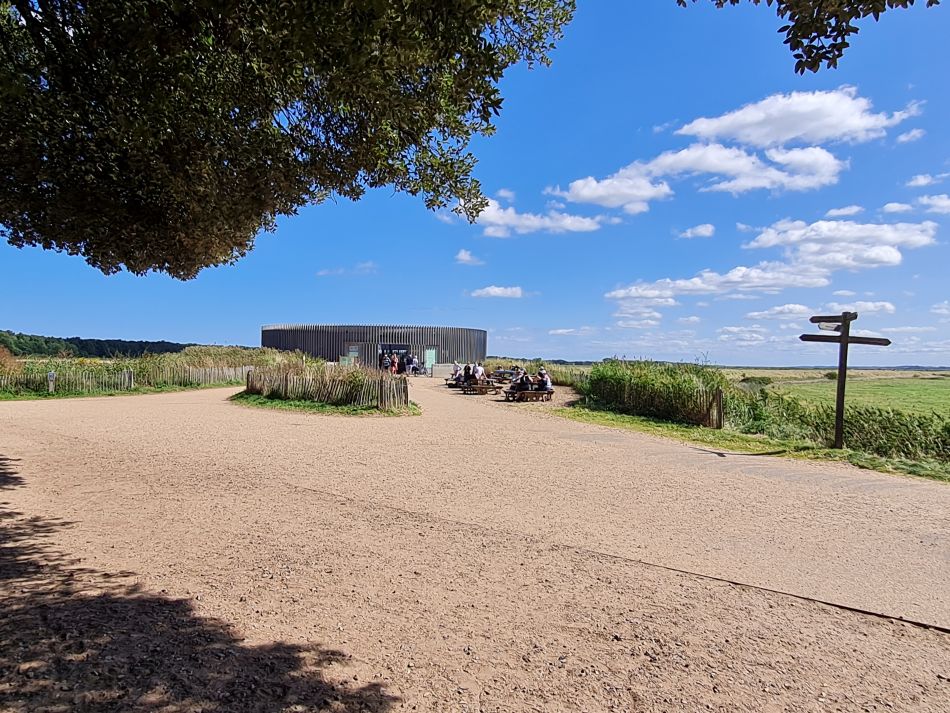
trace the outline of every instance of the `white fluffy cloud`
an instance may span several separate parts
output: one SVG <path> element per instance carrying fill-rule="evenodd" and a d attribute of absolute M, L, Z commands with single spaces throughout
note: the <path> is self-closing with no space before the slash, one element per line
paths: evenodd
<path fill-rule="evenodd" d="M 471 296 L 477 298 L 523 298 L 523 291 L 520 286 L 504 287 L 491 285 L 486 287 L 475 290 L 471 292 Z"/>
<path fill-rule="evenodd" d="M 715 233 L 715 226 L 707 223 L 692 227 L 680 233 L 679 237 L 688 239 L 695 238 L 705 238 L 712 237 Z"/>
<path fill-rule="evenodd" d="M 682 150 L 665 152 L 642 167 L 652 176 L 674 176 L 704 174 L 716 176 L 700 190 L 726 192 L 737 194 L 757 189 L 798 191 L 812 189 L 836 183 L 840 172 L 847 167 L 847 163 L 839 160 L 825 149 L 818 147 L 791 149 L 772 148 L 765 152 L 765 160 L 743 149 L 715 144 L 695 144 Z"/>
<path fill-rule="evenodd" d="M 764 343 L 768 340 L 769 333 L 767 329 L 760 326 L 756 325 L 751 327 L 741 326 L 729 326 L 721 328 L 718 331 L 720 341 L 731 342 L 748 345 L 752 345 Z"/>
<path fill-rule="evenodd" d="M 858 301 L 849 304 L 845 304 L 833 302 L 827 304 L 827 308 L 832 312 L 837 313 L 844 312 L 873 313 L 878 313 L 893 314 L 896 310 L 895 306 L 891 303 L 886 301 Z"/>
<path fill-rule="evenodd" d="M 662 316 L 658 308 L 677 306 L 679 304 L 672 296 L 638 296 L 627 299 L 619 298 L 617 310 L 614 314 L 615 317 L 641 320 L 645 319 L 658 320 Z"/>
<path fill-rule="evenodd" d="M 843 290 L 838 290 L 831 293 L 835 296 L 842 297 L 852 297 L 856 295 L 856 292 L 850 290 L 846 290 L 842 289 Z"/>
<path fill-rule="evenodd" d="M 946 173 L 942 173 L 935 176 L 928 174 L 919 174 L 912 177 L 906 184 L 909 187 L 924 187 L 936 184 L 947 178 L 950 174 Z"/>
<path fill-rule="evenodd" d="M 610 208 L 621 208 L 629 214 L 637 214 L 649 211 L 649 202 L 671 196 L 673 192 L 669 185 L 664 181 L 655 182 L 645 175 L 641 164 L 632 164 L 601 180 L 589 177 L 572 181 L 564 192 L 559 188 L 549 188 L 547 192 L 564 198 L 572 202 L 592 204 Z"/>
<path fill-rule="evenodd" d="M 930 311 L 935 314 L 943 316 L 950 316 L 950 301 L 945 300 L 945 301 L 935 304 L 932 306 Z"/>
<path fill-rule="evenodd" d="M 922 138 L 926 135 L 926 131 L 920 128 L 916 128 L 900 134 L 896 139 L 898 143 L 907 143 L 916 141 Z"/>
<path fill-rule="evenodd" d="M 950 214 L 950 195 L 944 194 L 938 195 L 918 197 L 918 203 L 924 206 L 928 212 L 943 214 Z"/>
<path fill-rule="evenodd" d="M 497 191 L 495 195 L 500 199 L 505 201 L 509 203 L 513 203 L 515 201 L 516 195 L 512 190 L 506 188 L 502 188 Z"/>
<path fill-rule="evenodd" d="M 747 247 L 752 248 L 785 247 L 787 256 L 795 263 L 812 265 L 826 271 L 838 269 L 855 269 L 899 265 L 902 259 L 901 248 L 917 248 L 933 244 L 938 224 L 928 221 L 920 223 L 871 224 L 848 221 L 819 221 L 809 224 L 802 221 L 783 220 L 774 224 L 760 233 Z"/>
<path fill-rule="evenodd" d="M 864 208 L 858 205 L 850 205 L 840 208 L 831 209 L 826 212 L 825 217 L 832 218 L 853 216 L 863 212 Z"/>
<path fill-rule="evenodd" d="M 795 143 L 813 144 L 838 141 L 863 142 L 884 136 L 887 129 L 920 112 L 920 104 L 911 104 L 904 110 L 892 113 L 873 113 L 870 100 L 858 96 L 856 87 L 844 86 L 832 91 L 794 92 L 787 94 L 776 94 L 718 117 L 697 119 L 680 128 L 676 133 L 708 140 L 732 140 L 742 144 L 763 148 Z"/>
<path fill-rule="evenodd" d="M 829 286 L 834 271 L 845 269 L 857 270 L 900 264 L 903 250 L 934 244 L 937 225 L 932 222 L 884 224 L 863 224 L 850 221 L 819 221 L 810 224 L 803 221 L 784 220 L 764 229 L 745 247 L 749 249 L 780 248 L 785 260 L 764 261 L 752 266 L 738 266 L 724 273 L 706 269 L 689 278 L 665 278 L 651 282 L 641 282 L 609 291 L 604 296 L 619 303 L 617 317 L 658 320 L 661 316 L 660 309 L 677 303 L 676 298 L 686 296 L 717 295 L 717 299 L 748 298 L 763 294 L 776 294 L 788 288 L 812 288 Z M 812 311 L 805 305 L 791 303 L 748 314 L 748 319 L 797 319 L 807 316 Z M 868 312 L 891 312 L 893 305 L 886 302 L 859 302 L 852 306 L 832 304 L 836 308 L 854 308 Z M 854 296 L 853 291 L 837 291 L 836 296 Z"/>
<path fill-rule="evenodd" d="M 918 103 L 893 113 L 873 113 L 869 99 L 858 96 L 854 87 L 842 87 L 836 90 L 777 94 L 718 117 L 697 119 L 680 128 L 676 134 L 696 137 L 700 141 L 685 148 L 666 151 L 651 159 L 636 161 L 603 178 L 589 176 L 572 181 L 565 189 L 548 187 L 547 192 L 571 201 L 621 209 L 633 215 L 648 211 L 652 201 L 668 198 L 674 194 L 668 181 L 693 176 L 707 177 L 698 190 L 738 194 L 755 190 L 784 191 L 807 191 L 835 184 L 849 164 L 818 144 L 828 142 L 862 142 L 885 136 L 887 129 L 920 112 Z M 828 212 L 828 218 L 853 215 L 860 211 L 859 205 Z"/>
<path fill-rule="evenodd" d="M 676 321 L 683 324 L 697 324 L 701 322 L 701 317 L 694 315 L 680 318 Z"/>
<path fill-rule="evenodd" d="M 484 264 L 484 261 L 476 257 L 468 250 L 464 249 L 460 249 L 455 257 L 456 262 L 460 264 L 475 266 Z"/>
<path fill-rule="evenodd" d="M 897 202 L 888 202 L 882 208 L 883 213 L 897 213 L 910 211 L 914 208 L 909 204 Z"/>
<path fill-rule="evenodd" d="M 566 232 L 588 232 L 598 230 L 603 219 L 599 217 L 594 218 L 568 214 L 555 210 L 549 210 L 546 214 L 520 213 L 513 207 L 502 207 L 495 199 L 488 199 L 488 205 L 478 218 L 478 223 L 484 226 L 484 234 L 493 237 L 509 237 L 513 232 L 520 234 L 539 232 L 561 233 Z"/>
<path fill-rule="evenodd" d="M 746 314 L 746 318 L 754 320 L 768 319 L 789 320 L 799 319 L 803 317 L 809 316 L 815 311 L 804 305 L 792 303 L 772 307 L 762 311 L 751 312 Z"/>
<path fill-rule="evenodd" d="M 705 175 L 713 177 L 699 190 L 737 194 L 755 190 L 780 190 L 803 191 L 837 183 L 839 174 L 847 167 L 847 162 L 838 159 L 824 148 L 816 147 L 789 149 L 773 148 L 766 151 L 763 158 L 744 149 L 716 144 L 695 144 L 684 149 L 664 152 L 649 162 L 636 162 L 603 179 L 588 177 L 572 181 L 566 190 L 549 187 L 548 192 L 576 203 L 588 203 L 611 208 L 621 208 L 628 213 L 637 214 L 649 210 L 649 202 L 669 197 L 673 192 L 665 178 Z"/>
<path fill-rule="evenodd" d="M 671 299 L 678 295 L 701 295 L 726 293 L 731 291 L 773 293 L 792 287 L 823 287 L 830 283 L 826 271 L 776 262 L 762 262 L 752 267 L 738 266 L 724 274 L 705 269 L 692 278 L 672 279 L 666 278 L 650 283 L 640 283 L 608 292 L 605 296 L 609 299 L 626 300 L 639 300 L 663 298 Z"/>

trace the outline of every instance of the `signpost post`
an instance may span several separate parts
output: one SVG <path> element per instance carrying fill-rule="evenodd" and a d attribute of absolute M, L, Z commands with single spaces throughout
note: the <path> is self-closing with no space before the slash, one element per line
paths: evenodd
<path fill-rule="evenodd" d="M 837 343 L 839 347 L 839 352 L 837 380 L 834 448 L 839 449 L 843 448 L 843 433 L 848 351 L 849 344 L 859 344 L 881 346 L 888 346 L 892 343 L 886 338 L 862 337 L 850 337 L 850 324 L 859 317 L 856 312 L 844 312 L 840 315 L 834 315 L 828 316 L 822 315 L 810 317 L 810 323 L 818 324 L 820 329 L 839 332 L 835 335 L 805 334 L 800 336 L 801 341 L 812 342 Z"/>

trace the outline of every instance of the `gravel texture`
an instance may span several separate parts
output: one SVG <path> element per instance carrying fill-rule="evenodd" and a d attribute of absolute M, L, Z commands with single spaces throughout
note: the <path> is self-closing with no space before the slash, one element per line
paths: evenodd
<path fill-rule="evenodd" d="M 667 568 L 673 568 L 945 626 L 950 625 L 950 486 L 863 471 L 848 466 L 729 455 L 556 418 L 547 404 L 524 405 L 459 394 L 419 378 L 411 386 L 424 415 L 404 418 L 346 418 L 246 408 L 225 401 L 231 390 L 36 402 L 0 402 L 0 712 L 141 711 L 176 713 L 355 711 L 950 711 L 950 635 Z"/>

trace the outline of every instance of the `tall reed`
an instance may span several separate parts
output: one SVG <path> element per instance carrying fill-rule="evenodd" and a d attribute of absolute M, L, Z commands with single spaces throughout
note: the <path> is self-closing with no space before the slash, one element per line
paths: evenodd
<path fill-rule="evenodd" d="M 618 412 L 683 423 L 703 425 L 709 421 L 711 403 L 717 390 L 727 385 L 726 379 L 719 370 L 701 365 L 684 363 L 666 363 L 650 361 L 626 361 L 613 359 L 593 366 L 585 386 L 586 395 L 597 406 Z"/>

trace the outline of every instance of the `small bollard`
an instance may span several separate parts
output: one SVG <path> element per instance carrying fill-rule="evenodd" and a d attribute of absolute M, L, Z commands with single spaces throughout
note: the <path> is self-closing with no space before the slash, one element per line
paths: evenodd
<path fill-rule="evenodd" d="M 51 394 L 55 392 L 55 383 L 56 375 L 54 371 L 50 371 L 47 375 L 48 381 L 48 393 Z"/>

